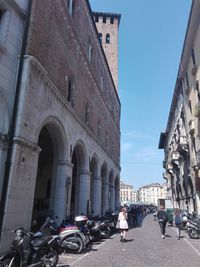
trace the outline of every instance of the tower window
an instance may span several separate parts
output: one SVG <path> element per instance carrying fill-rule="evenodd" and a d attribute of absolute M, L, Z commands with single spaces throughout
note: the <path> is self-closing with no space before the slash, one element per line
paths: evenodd
<path fill-rule="evenodd" d="M 106 16 L 103 16 L 103 23 L 106 23 Z"/>
<path fill-rule="evenodd" d="M 110 21 L 112 25 L 113 23 L 114 25 L 114 17 L 111 17 Z"/>
<path fill-rule="evenodd" d="M 99 22 L 99 18 L 96 14 L 95 18 L 95 22 Z"/>
<path fill-rule="evenodd" d="M 100 43 L 102 43 L 102 33 L 98 33 Z"/>
<path fill-rule="evenodd" d="M 106 43 L 109 44 L 110 42 L 110 34 L 107 33 L 106 36 Z"/>

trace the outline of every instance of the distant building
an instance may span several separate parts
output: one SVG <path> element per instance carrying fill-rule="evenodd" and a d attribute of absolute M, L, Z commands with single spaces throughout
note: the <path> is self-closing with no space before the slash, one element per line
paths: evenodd
<path fill-rule="evenodd" d="M 125 184 L 124 182 L 120 182 L 120 202 L 130 201 L 131 202 L 136 202 L 137 200 L 137 191 L 134 191 L 134 189 L 132 185 Z"/>
<path fill-rule="evenodd" d="M 146 185 L 140 188 L 139 187 L 138 193 L 139 199 L 141 202 L 150 203 L 157 205 L 157 200 L 160 199 L 165 199 L 167 196 L 167 190 L 166 185 L 161 185 L 158 183 L 151 183 L 153 184 Z"/>

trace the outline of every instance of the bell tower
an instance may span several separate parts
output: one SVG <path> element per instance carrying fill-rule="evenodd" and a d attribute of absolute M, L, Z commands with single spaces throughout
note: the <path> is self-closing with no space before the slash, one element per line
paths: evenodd
<path fill-rule="evenodd" d="M 97 12 L 93 12 L 94 18 L 96 25 L 99 37 L 99 39 L 102 45 L 108 64 L 111 72 L 116 89 L 118 92 L 118 32 L 121 15 L 119 14 L 111 13 Z"/>

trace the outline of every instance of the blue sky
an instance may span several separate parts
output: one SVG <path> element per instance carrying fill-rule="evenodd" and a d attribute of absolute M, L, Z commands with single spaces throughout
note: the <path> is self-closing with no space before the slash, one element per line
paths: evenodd
<path fill-rule="evenodd" d="M 118 13 L 122 14 L 119 30 L 119 94 L 121 105 L 121 180 L 133 186 L 137 189 L 143 185 L 154 182 L 158 182 L 163 183 L 162 172 L 163 174 L 162 162 L 164 158 L 163 150 L 158 150 L 159 137 L 161 131 L 165 131 L 170 107 L 179 65 L 191 4 L 191 0 L 119 0 L 90 0 L 91 7 L 93 11 L 98 11 Z"/>

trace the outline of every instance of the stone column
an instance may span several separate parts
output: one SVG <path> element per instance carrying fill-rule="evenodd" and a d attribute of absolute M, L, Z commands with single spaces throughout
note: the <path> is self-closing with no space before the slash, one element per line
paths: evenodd
<path fill-rule="evenodd" d="M 102 202 L 101 204 L 102 200 L 101 196 L 102 194 L 102 178 L 99 176 L 95 177 L 94 178 L 94 196 L 93 201 L 94 199 L 93 206 L 94 214 L 97 215 L 101 216 L 101 208 Z"/>
<path fill-rule="evenodd" d="M 102 186 L 103 190 L 103 213 L 102 215 L 106 214 L 105 213 L 109 208 L 109 183 L 107 182 L 103 182 L 103 188 Z"/>
<path fill-rule="evenodd" d="M 59 161 L 57 165 L 56 181 L 55 186 L 54 205 L 53 203 L 55 215 L 58 216 L 58 222 L 61 222 L 66 215 L 67 214 L 69 214 L 70 190 L 70 186 L 72 174 L 72 165 L 70 162 L 66 161 Z"/>
<path fill-rule="evenodd" d="M 20 138 L 15 138 L 14 140 L 10 171 L 8 192 L 7 193 L 6 205 L 3 224 L 1 244 L 4 244 L 4 249 L 9 248 L 11 242 L 13 237 L 12 230 L 17 227 L 21 226 L 28 230 L 31 228 L 32 212 L 34 198 L 38 159 L 40 149 L 37 145 Z"/>
<path fill-rule="evenodd" d="M 84 171 L 80 171 L 80 176 L 79 193 L 79 206 L 78 211 L 80 215 L 82 213 L 85 214 L 87 213 L 87 207 L 90 200 L 90 182 L 91 176 L 90 171 L 86 170 L 82 170 Z"/>
<path fill-rule="evenodd" d="M 110 185 L 110 207 L 109 207 L 111 211 L 115 210 L 115 189 L 113 185 Z"/>
<path fill-rule="evenodd" d="M 2 193 L 3 180 L 4 176 L 4 174 L 5 166 L 7 154 L 8 147 L 8 143 L 6 142 L 0 137 L 0 197 Z"/>

